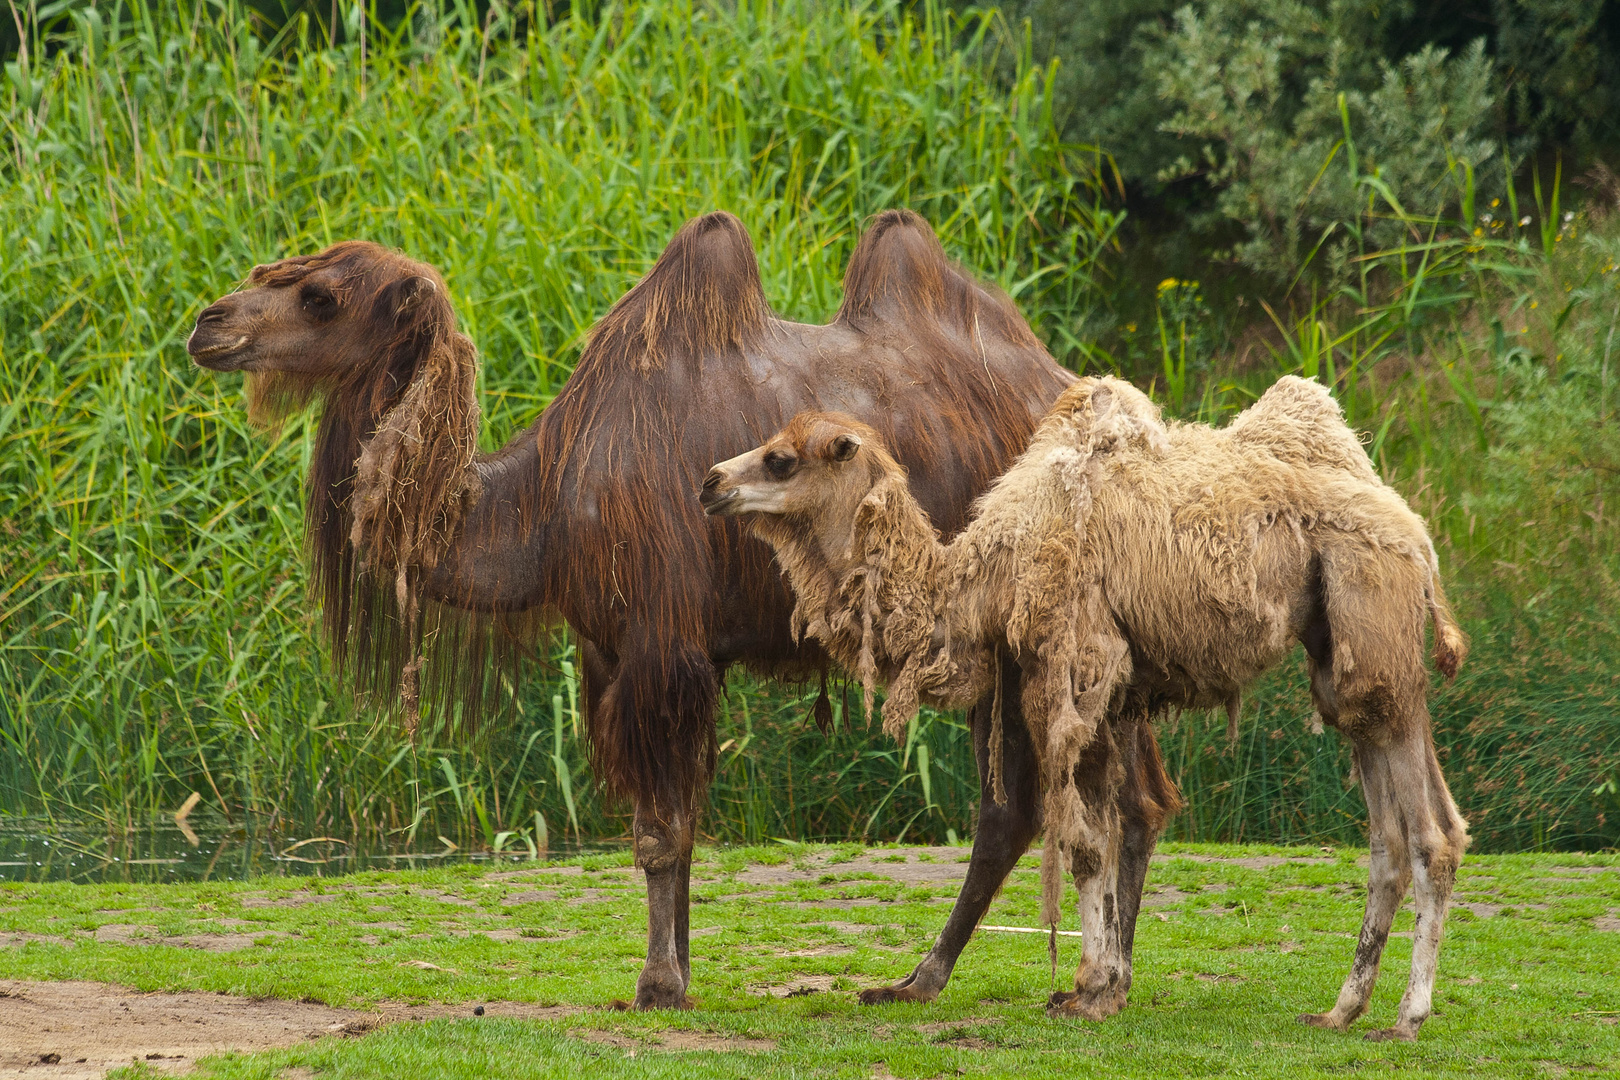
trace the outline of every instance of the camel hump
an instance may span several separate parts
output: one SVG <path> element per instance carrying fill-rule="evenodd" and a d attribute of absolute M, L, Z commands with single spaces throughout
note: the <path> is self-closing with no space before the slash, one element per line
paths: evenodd
<path fill-rule="evenodd" d="M 1264 449 L 1281 460 L 1301 465 L 1339 469 L 1377 483 L 1378 478 L 1354 430 L 1346 423 L 1341 408 L 1325 386 L 1315 380 L 1288 375 L 1280 379 L 1226 428 L 1235 441 Z"/>
<path fill-rule="evenodd" d="M 1087 376 L 1081 378 L 1063 392 L 1053 405 L 1036 438 L 1054 438 L 1061 444 L 1082 442 L 1094 448 L 1142 445 L 1157 451 L 1165 448 L 1167 434 L 1159 407 L 1147 395 L 1127 381 L 1111 376 Z"/>
<path fill-rule="evenodd" d="M 948 326 L 961 332 L 981 333 L 992 332 L 1020 347 L 1039 344 L 1011 301 L 998 290 L 979 281 L 950 261 L 928 221 L 908 209 L 889 209 L 874 216 L 851 257 L 844 279 L 844 299 L 837 320 L 859 330 L 869 330 L 874 323 L 897 322 L 906 325 Z"/>
<path fill-rule="evenodd" d="M 593 330 L 582 363 L 588 358 L 612 366 L 628 364 L 645 373 L 662 368 L 679 357 L 700 363 L 704 357 L 740 353 L 758 342 L 773 317 L 764 293 L 754 248 L 744 224 L 731 214 L 719 210 L 688 221 L 672 239 L 649 272 L 609 312 Z"/>

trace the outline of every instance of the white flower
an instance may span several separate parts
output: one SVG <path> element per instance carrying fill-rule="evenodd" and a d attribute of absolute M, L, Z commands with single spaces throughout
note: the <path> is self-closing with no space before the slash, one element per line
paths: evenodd
<path fill-rule="evenodd" d="M 1524 227 L 1529 225 L 1531 221 L 1531 217 L 1527 215 L 1520 219 L 1519 223 L 1519 227 Z"/>

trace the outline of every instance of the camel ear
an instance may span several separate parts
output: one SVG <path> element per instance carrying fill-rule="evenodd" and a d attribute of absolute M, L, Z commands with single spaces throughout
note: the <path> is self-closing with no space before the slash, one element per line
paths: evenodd
<path fill-rule="evenodd" d="M 855 434 L 846 432 L 839 435 L 833 439 L 830 445 L 830 452 L 831 460 L 838 462 L 846 462 L 853 458 L 862 444 L 862 440 Z"/>
<path fill-rule="evenodd" d="M 405 314 L 417 306 L 422 301 L 437 292 L 437 284 L 429 278 L 422 276 L 413 276 L 396 285 L 396 299 L 393 312 L 396 317 Z"/>

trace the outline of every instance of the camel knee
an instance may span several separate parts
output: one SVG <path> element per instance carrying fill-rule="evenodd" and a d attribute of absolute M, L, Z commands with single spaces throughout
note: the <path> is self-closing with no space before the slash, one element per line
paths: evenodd
<path fill-rule="evenodd" d="M 692 845 L 691 823 L 686 815 L 674 814 L 664 818 L 638 809 L 633 826 L 635 839 L 635 862 L 648 874 L 668 873 L 689 859 Z"/>
<path fill-rule="evenodd" d="M 1449 893 L 1454 885 L 1462 857 L 1465 841 L 1437 827 L 1409 840 L 1410 858 L 1414 869 L 1421 873 L 1430 887 Z"/>
<path fill-rule="evenodd" d="M 647 874 L 664 873 L 673 870 L 679 865 L 683 853 L 673 837 L 664 832 L 647 832 L 636 835 L 636 862 Z"/>

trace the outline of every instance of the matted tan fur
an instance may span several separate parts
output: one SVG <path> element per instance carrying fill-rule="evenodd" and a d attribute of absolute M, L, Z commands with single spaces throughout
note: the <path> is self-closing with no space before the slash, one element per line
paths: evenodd
<path fill-rule="evenodd" d="M 1310 1022 L 1341 1028 L 1364 1011 L 1391 916 L 1410 876 L 1417 879 L 1418 923 L 1411 982 L 1392 1036 L 1412 1037 L 1428 1014 L 1441 925 L 1467 835 L 1434 758 L 1426 701 L 1425 629 L 1433 621 L 1437 665 L 1452 676 L 1467 648 L 1441 590 L 1435 553 L 1423 521 L 1377 475 L 1330 394 L 1315 382 L 1287 376 L 1225 429 L 1165 421 L 1146 395 L 1118 379 L 1082 379 L 1060 397 L 1023 454 L 977 503 L 974 518 L 950 544 L 941 544 L 876 432 L 844 415 L 803 414 L 760 448 L 715 466 L 702 497 L 711 514 L 754 514 L 754 531 L 773 545 L 799 597 L 793 621 L 871 686 L 885 684 L 884 727 L 898 739 L 921 702 L 953 709 L 993 691 L 998 654 L 1009 651 L 1022 668 L 1022 710 L 1041 768 L 1046 833 L 1043 918 L 1056 926 L 1063 852 L 1079 885 L 1086 938 L 1075 994 L 1055 996 L 1054 1009 L 1098 1017 L 1122 1007 L 1130 972 L 1116 912 L 1122 744 L 1135 719 L 1174 709 L 1235 708 L 1243 688 L 1303 641 L 1319 716 L 1351 739 L 1373 822 L 1373 889 L 1354 969 L 1334 1011 Z"/>

